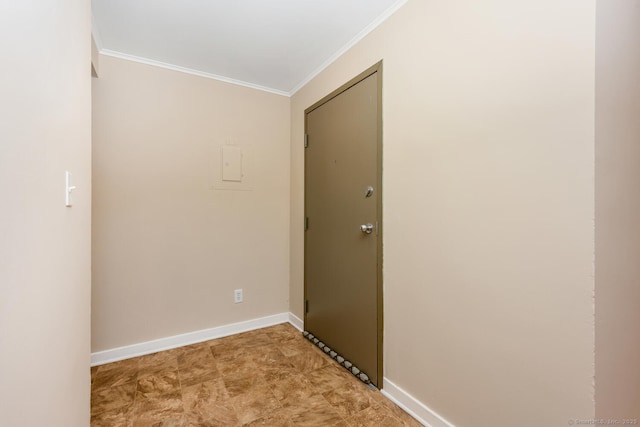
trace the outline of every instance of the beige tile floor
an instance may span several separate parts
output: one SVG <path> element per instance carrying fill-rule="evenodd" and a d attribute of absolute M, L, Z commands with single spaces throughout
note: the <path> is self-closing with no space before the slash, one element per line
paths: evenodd
<path fill-rule="evenodd" d="M 421 425 L 381 394 L 368 388 L 304 338 L 299 331 L 287 323 L 271 327 L 92 368 L 91 427 L 127 427 L 258 426 L 419 426 Z"/>

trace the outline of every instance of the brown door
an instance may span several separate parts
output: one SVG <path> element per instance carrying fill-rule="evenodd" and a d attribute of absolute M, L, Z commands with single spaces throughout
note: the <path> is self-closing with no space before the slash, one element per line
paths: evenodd
<path fill-rule="evenodd" d="M 305 249 L 305 329 L 366 374 L 374 385 L 378 386 L 382 373 L 381 216 L 381 115 L 380 106 L 381 70 L 377 65 L 306 111 L 307 147 L 305 151 L 305 214 L 306 218 Z"/>

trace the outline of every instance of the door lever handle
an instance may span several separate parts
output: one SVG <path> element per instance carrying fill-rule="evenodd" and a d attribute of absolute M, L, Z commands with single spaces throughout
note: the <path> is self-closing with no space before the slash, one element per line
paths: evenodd
<path fill-rule="evenodd" d="M 360 231 L 361 229 L 362 233 L 369 234 L 371 234 L 373 230 L 374 226 L 372 224 L 368 223 L 369 224 L 362 224 L 360 227 Z"/>

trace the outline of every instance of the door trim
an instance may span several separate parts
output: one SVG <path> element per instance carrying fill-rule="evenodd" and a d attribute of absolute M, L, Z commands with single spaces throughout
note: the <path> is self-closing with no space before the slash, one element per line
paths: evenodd
<path fill-rule="evenodd" d="M 377 188 L 378 194 L 376 211 L 378 220 L 376 237 L 377 243 L 377 367 L 378 387 L 382 389 L 383 381 L 383 337 L 384 325 L 383 282 L 383 255 L 382 251 L 383 233 L 383 214 L 382 157 L 383 153 L 382 146 L 382 104 L 383 88 L 382 81 L 383 61 L 381 60 L 318 101 L 304 110 L 304 133 L 307 134 L 307 118 L 309 113 L 326 103 L 370 76 L 377 73 L 377 90 L 378 94 L 377 101 Z M 306 324 L 307 314 L 306 310 L 307 292 L 307 284 L 304 280 L 304 299 L 303 303 L 304 320 Z M 306 180 L 306 154 L 305 156 L 305 182 Z M 304 268 L 306 268 L 306 253 L 304 259 Z M 306 232 L 304 236 L 306 248 Z M 306 219 L 306 209 L 303 215 Z"/>

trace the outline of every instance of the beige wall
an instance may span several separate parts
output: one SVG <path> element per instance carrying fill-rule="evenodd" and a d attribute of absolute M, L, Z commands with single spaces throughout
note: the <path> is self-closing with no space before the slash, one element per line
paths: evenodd
<path fill-rule="evenodd" d="M 0 426 L 31 426 L 78 427 L 89 425 L 90 279 L 91 160 L 90 73 L 90 1 L 54 0 L 47 2 L 0 1 L 0 38 L 2 45 L 2 68 L 0 82 L 0 283 Z M 65 207 L 64 176 L 66 170 L 72 172 L 75 186 L 73 208 Z"/>
<path fill-rule="evenodd" d="M 302 317 L 303 275 L 303 110 L 377 61 L 383 58 L 384 195 L 385 377 L 458 426 L 565 426 L 570 418 L 593 418 L 594 300 L 593 254 L 594 250 L 594 41 L 595 0 L 513 2 L 509 0 L 437 2 L 410 0 L 403 8 L 293 96 L 291 112 L 291 311 Z"/>
<path fill-rule="evenodd" d="M 93 250 L 92 352 L 99 351 L 288 311 L 289 143 L 289 98 L 195 76 L 104 56 L 100 56 L 100 79 L 94 80 L 93 93 L 94 146 L 93 157 Z M 241 183 L 225 183 L 220 180 L 220 146 L 233 143 L 244 150 L 245 180 Z M 233 304 L 233 289 L 244 288 L 244 303 Z"/>
<path fill-rule="evenodd" d="M 99 75 L 99 50 L 97 46 L 94 38 L 92 34 L 91 39 L 91 68 L 92 76 L 94 77 L 98 77 Z"/>
<path fill-rule="evenodd" d="M 596 377 L 596 417 L 604 419 L 640 419 L 640 336 L 637 329 L 640 324 L 640 217 L 640 71 L 640 0 L 600 0 L 597 7 L 596 70 L 596 298 Z"/>

